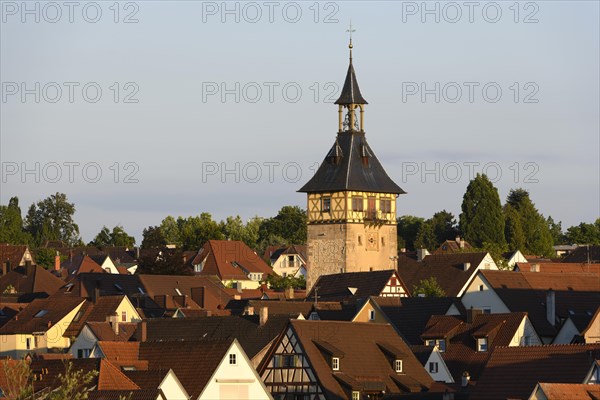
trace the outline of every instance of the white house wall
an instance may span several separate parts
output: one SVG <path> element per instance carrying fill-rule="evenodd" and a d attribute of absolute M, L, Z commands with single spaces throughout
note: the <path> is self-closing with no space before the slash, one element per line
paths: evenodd
<path fill-rule="evenodd" d="M 466 289 L 461 298 L 462 302 L 467 309 L 473 308 L 477 309 L 490 308 L 491 313 L 506 313 L 511 312 L 496 293 L 491 286 L 479 271 Z M 481 285 L 483 285 L 483 290 L 479 290 Z"/>

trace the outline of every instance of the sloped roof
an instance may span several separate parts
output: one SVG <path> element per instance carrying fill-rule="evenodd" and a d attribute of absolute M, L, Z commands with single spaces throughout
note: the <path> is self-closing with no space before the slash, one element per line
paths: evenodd
<path fill-rule="evenodd" d="M 446 350 L 441 355 L 456 382 L 460 382 L 464 371 L 468 371 L 472 379 L 476 381 L 479 377 L 481 372 L 493 349 L 499 346 L 508 346 L 517 332 L 520 325 L 527 313 L 519 313 L 491 314 L 476 314 L 470 324 L 465 317 L 435 315 L 430 318 L 423 333 L 423 338 L 444 338 L 446 342 Z M 488 338 L 488 352 L 478 352 L 476 338 L 484 338 Z"/>
<path fill-rule="evenodd" d="M 23 245 L 13 245 L 5 243 L 0 243 L 0 265 L 9 260 L 11 268 L 15 268 L 19 266 L 29 246 Z"/>
<path fill-rule="evenodd" d="M 512 311 L 526 311 L 537 332 L 543 336 L 555 336 L 558 326 L 551 326 L 546 318 L 546 296 L 549 289 L 555 291 L 555 309 L 558 316 L 565 318 L 572 314 L 594 313 L 600 301 L 600 282 L 597 275 L 584 273 L 561 274 L 555 273 L 531 272 L 496 271 L 481 270 L 483 277 L 487 280 L 504 303 Z"/>
<path fill-rule="evenodd" d="M 5 275 L 0 277 L 0 293 L 4 293 L 10 285 L 12 286 L 20 296 L 21 301 L 30 301 L 34 298 L 42 297 L 46 297 L 55 293 L 64 283 L 63 281 L 41 266 L 37 265 L 28 267 L 19 267 L 14 269 Z"/>
<path fill-rule="evenodd" d="M 98 371 L 98 374 L 86 387 L 95 387 L 99 390 L 139 390 L 138 386 L 126 376 L 115 366 L 107 360 L 95 358 L 89 358 L 85 359 L 72 359 L 67 362 L 72 364 L 73 371 L 80 370 L 86 373 L 93 371 Z M 54 360 L 34 359 L 31 363 L 31 372 L 39 377 L 33 381 L 34 389 L 36 392 L 45 388 L 57 388 L 60 384 L 61 380 L 59 375 L 65 373 L 66 362 L 63 360 Z"/>
<path fill-rule="evenodd" d="M 552 345 L 517 347 L 498 347 L 494 350 L 473 391 L 471 397 L 476 399 L 483 398 L 491 400 L 520 399 L 527 399 L 533 390 L 537 382 L 558 383 L 582 383 L 595 359 L 600 358 L 600 344 L 588 344 L 586 345 Z"/>
<path fill-rule="evenodd" d="M 316 375 L 325 392 L 330 394 L 327 398 L 348 398 L 340 380 L 347 384 L 382 388 L 387 388 L 386 393 L 408 392 L 407 387 L 414 387 L 419 391 L 428 388 L 432 384 L 432 380 L 408 347 L 389 324 L 340 322 L 336 321 L 310 321 L 292 320 L 290 324 L 302 346 Z M 342 354 L 339 361 L 339 372 L 332 371 L 328 360 L 322 349 L 316 344 L 325 342 Z M 385 350 L 380 345 L 396 348 L 402 353 L 403 373 L 399 374 L 394 371 L 393 364 Z"/>
<path fill-rule="evenodd" d="M 149 369 L 167 370 L 172 369 L 188 393 L 194 398 L 198 397 L 206 385 L 220 363 L 226 355 L 234 339 L 192 341 L 178 341 L 144 342 L 140 343 L 139 354 L 140 359 L 147 360 L 149 364 Z"/>
<path fill-rule="evenodd" d="M 138 325 L 134 323 L 129 323 L 119 322 L 119 333 L 120 334 L 116 335 L 110 323 L 106 322 L 88 322 L 87 324 L 90 329 L 96 338 L 100 341 L 128 341 L 134 334 Z"/>
<path fill-rule="evenodd" d="M 549 262 L 536 263 L 538 262 L 531 263 L 516 263 L 516 267 L 519 271 L 526 272 L 534 272 L 557 273 L 594 273 L 600 276 L 600 264 L 575 263 L 557 262 Z M 540 271 L 532 271 L 534 264 Z"/>
<path fill-rule="evenodd" d="M 444 315 L 454 304 L 461 313 L 465 311 L 461 301 L 457 298 L 408 297 L 402 298 L 380 297 L 372 297 L 373 300 L 385 314 L 388 319 L 405 340 L 412 345 L 418 345 L 423 343 L 421 335 L 424 331 L 428 321 L 432 315 Z"/>
<path fill-rule="evenodd" d="M 341 301 L 352 297 L 359 298 L 365 298 L 371 296 L 379 296 L 382 292 L 388 282 L 395 274 L 395 270 L 385 270 L 383 271 L 353 272 L 326 275 L 322 275 L 313 286 L 306 299 L 308 301 L 314 301 L 315 290 L 318 296 L 318 301 Z M 348 288 L 356 288 L 354 295 Z M 404 285 L 403 286 L 410 292 L 410 290 Z"/>
<path fill-rule="evenodd" d="M 388 175 L 368 144 L 364 132 L 339 132 L 333 146 L 315 174 L 298 192 L 310 193 L 321 192 L 348 191 L 357 191 L 398 194 L 406 194 Z M 329 154 L 335 149 L 341 157 L 338 163 Z M 363 162 L 362 154 L 369 154 L 368 163 Z"/>
<path fill-rule="evenodd" d="M 352 60 L 352 56 L 350 53 L 350 60 L 346 76 L 342 90 L 340 96 L 334 104 L 342 105 L 357 104 L 368 104 L 361 94 L 353 66 Z"/>
<path fill-rule="evenodd" d="M 268 275 L 274 275 L 273 271 L 258 254 L 251 249 L 242 241 L 215 240 L 209 240 L 203 246 L 203 251 L 199 255 L 200 261 L 207 260 L 200 275 L 214 275 L 219 276 L 221 280 L 248 280 L 248 273 L 263 273 L 265 278 Z"/>
<path fill-rule="evenodd" d="M 97 345 L 103 353 L 105 359 L 116 364 L 121 365 L 135 362 L 139 360 L 139 348 L 140 342 L 130 341 L 98 341 Z"/>
<path fill-rule="evenodd" d="M 539 387 L 542 391 L 548 400 L 560 400 L 564 399 L 573 400 L 596 400 L 600 399 L 600 385 L 592 385 L 579 383 L 579 384 L 574 383 L 570 384 L 564 383 L 538 383 Z"/>
<path fill-rule="evenodd" d="M 460 247 L 460 243 L 455 240 L 446 240 L 435 250 L 433 254 L 444 254 L 451 253 L 464 252 L 464 251 L 472 248 L 471 244 L 463 239 L 462 243 L 464 247 L 462 248 Z"/>
<path fill-rule="evenodd" d="M 295 317 L 301 314 L 306 318 L 309 316 L 314 304 L 308 303 L 309 302 L 273 300 L 248 300 L 246 306 L 247 307 L 253 307 L 254 313 L 258 313 L 261 307 L 268 307 L 268 311 L 269 315 L 280 315 L 293 316 Z"/>
<path fill-rule="evenodd" d="M 248 356 L 252 358 L 284 330 L 289 319 L 288 315 L 269 315 L 267 322 L 261 326 L 258 315 L 251 316 L 226 316 L 197 317 L 177 319 L 153 319 L 147 321 L 147 341 L 168 340 L 186 340 L 237 339 Z"/>
<path fill-rule="evenodd" d="M 96 390 L 89 393 L 88 400 L 120 400 L 124 399 L 131 400 L 155 400 L 159 399 L 162 400 L 166 399 L 161 389 L 141 389 L 139 390 Z"/>
<path fill-rule="evenodd" d="M 437 282 L 445 292 L 446 296 L 455 297 L 459 295 L 461 290 L 464 286 L 475 274 L 478 267 L 482 262 L 488 253 L 482 252 L 476 253 L 464 253 L 434 254 L 426 256 L 420 263 L 407 257 L 398 258 L 398 272 L 402 279 L 408 286 L 410 291 L 423 280 L 431 277 L 435 277 Z M 470 263 L 470 266 L 465 272 L 463 268 L 466 263 Z"/>
<path fill-rule="evenodd" d="M 282 255 L 290 255 L 297 254 L 301 256 L 305 260 L 307 260 L 307 245 L 291 245 L 289 246 L 268 246 L 265 251 L 262 258 L 266 261 L 275 261 Z"/>
<path fill-rule="evenodd" d="M 588 249 L 588 245 L 583 245 L 574 250 L 574 251 L 565 257 L 562 261 L 568 263 L 587 263 L 588 261 L 591 263 L 600 263 L 600 245 L 590 245 Z"/>
<path fill-rule="evenodd" d="M 37 299 L 32 302 L 3 326 L 0 329 L 0 334 L 16 334 L 23 333 L 44 332 L 57 323 L 86 300 L 78 297 L 58 296 L 54 296 L 51 298 L 41 299 Z"/>

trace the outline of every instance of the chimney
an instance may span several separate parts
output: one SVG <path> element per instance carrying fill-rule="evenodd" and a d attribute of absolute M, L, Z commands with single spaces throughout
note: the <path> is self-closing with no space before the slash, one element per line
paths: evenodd
<path fill-rule="evenodd" d="M 55 256 L 54 269 L 56 271 L 60 271 L 61 263 L 59 252 L 57 251 Z"/>
<path fill-rule="evenodd" d="M 194 302 L 198 304 L 201 308 L 205 307 L 204 303 L 205 295 L 205 287 L 198 287 L 194 288 L 191 288 L 191 297 Z"/>
<path fill-rule="evenodd" d="M 468 271 L 470 268 L 471 267 L 471 263 L 469 262 L 464 262 L 462 268 L 463 266 L 463 271 Z"/>
<path fill-rule="evenodd" d="M 35 265 L 32 265 L 31 261 L 29 260 L 28 259 L 25 263 L 26 272 L 26 276 L 33 276 L 35 269 Z"/>
<path fill-rule="evenodd" d="M 294 299 L 294 288 L 290 286 L 285 288 L 285 298 L 289 300 L 290 299 Z"/>
<path fill-rule="evenodd" d="M 461 385 L 463 388 L 467 387 L 470 380 L 470 376 L 468 372 L 466 371 L 462 374 L 462 378 Z"/>
<path fill-rule="evenodd" d="M 140 248 L 139 246 L 135 248 L 136 256 L 136 261 L 139 261 L 140 255 Z"/>
<path fill-rule="evenodd" d="M 555 322 L 556 317 L 555 306 L 555 293 L 551 288 L 547 291 L 546 296 L 546 317 L 549 323 L 553 326 L 555 325 L 556 321 Z"/>
<path fill-rule="evenodd" d="M 262 326 L 267 322 L 268 318 L 268 307 L 261 307 L 259 311 L 259 320 L 260 326 Z"/>
<path fill-rule="evenodd" d="M 417 249 L 417 261 L 422 261 L 427 255 L 431 255 L 430 254 L 427 249 Z"/>
<path fill-rule="evenodd" d="M 467 310 L 466 318 L 467 316 L 466 322 L 469 323 L 473 323 L 474 320 L 477 314 L 478 315 L 483 314 L 483 310 L 479 309 L 474 309 L 472 306 L 471 308 Z"/>
<path fill-rule="evenodd" d="M 92 298 L 92 302 L 95 304 L 99 301 L 100 297 L 100 280 L 96 280 L 95 283 Z"/>
<path fill-rule="evenodd" d="M 117 313 L 116 312 L 110 317 L 111 321 L 111 325 L 114 332 L 115 336 L 118 336 L 119 334 L 119 318 Z"/>
<path fill-rule="evenodd" d="M 142 321 L 138 323 L 137 328 L 135 333 L 135 337 L 138 342 L 145 342 L 147 339 L 147 323 L 146 321 Z"/>

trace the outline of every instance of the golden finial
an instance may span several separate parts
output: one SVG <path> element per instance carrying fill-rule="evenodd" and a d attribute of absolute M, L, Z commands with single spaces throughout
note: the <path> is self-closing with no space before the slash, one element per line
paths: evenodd
<path fill-rule="evenodd" d="M 350 62 L 352 62 L 352 50 L 353 46 L 352 41 L 352 33 L 356 30 L 352 28 L 352 24 L 350 19 L 349 29 L 347 31 L 349 34 L 349 46 L 348 46 L 350 50 Z"/>

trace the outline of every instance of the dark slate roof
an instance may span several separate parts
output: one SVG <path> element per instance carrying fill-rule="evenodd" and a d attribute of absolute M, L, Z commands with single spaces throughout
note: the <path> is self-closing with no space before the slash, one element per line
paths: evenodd
<path fill-rule="evenodd" d="M 258 315 L 252 316 L 230 316 L 224 317 L 218 316 L 175 319 L 159 319 L 147 320 L 147 341 L 166 340 L 203 340 L 236 338 L 248 356 L 252 358 L 284 330 L 289 320 L 289 315 L 271 315 L 265 324 L 261 326 L 258 320 Z M 175 371 L 178 377 L 180 375 Z"/>
<path fill-rule="evenodd" d="M 600 302 L 600 283 L 597 275 L 584 273 L 561 274 L 556 273 L 498 271 L 485 270 L 480 272 L 504 303 L 512 312 L 523 311 L 528 313 L 529 318 L 538 334 L 545 337 L 553 337 L 557 332 L 560 325 L 551 326 L 546 317 L 546 295 L 549 289 L 554 289 L 556 313 L 558 317 L 565 318 L 572 314 L 594 313 Z"/>
<path fill-rule="evenodd" d="M 558 383 L 582 383 L 595 359 L 600 358 L 600 344 L 589 344 L 587 345 L 554 345 L 515 347 L 499 347 L 494 350 L 479 380 L 472 393 L 471 398 L 476 399 L 500 400 L 511 399 L 528 399 L 537 382 Z"/>
<path fill-rule="evenodd" d="M 306 301 L 314 301 L 315 291 L 317 289 L 318 301 L 342 301 L 349 298 L 366 298 L 370 296 L 379 296 L 386 285 L 395 272 L 394 270 L 386 270 L 382 271 L 356 272 L 326 275 L 322 275 L 313 286 L 310 292 L 307 296 Z M 354 295 L 350 292 L 349 288 L 356 288 Z"/>
<path fill-rule="evenodd" d="M 145 389 L 143 390 L 96 390 L 89 393 L 88 400 L 120 400 L 124 399 L 131 400 L 149 400 L 166 399 L 161 389 Z"/>
<path fill-rule="evenodd" d="M 466 312 L 462 303 L 458 298 L 407 297 L 403 298 L 381 297 L 374 297 L 373 299 L 395 328 L 410 345 L 419 345 L 423 343 L 421 335 L 424 331 L 428 321 L 432 315 L 445 315 L 453 304 L 462 313 Z"/>
<path fill-rule="evenodd" d="M 567 255 L 561 262 L 576 263 L 587 263 L 588 261 L 591 263 L 600 263 L 600 245 L 596 245 L 592 246 L 583 245 L 574 250 L 571 254 Z"/>
<path fill-rule="evenodd" d="M 487 253 L 483 252 L 477 253 L 458 253 L 438 254 L 428 255 L 420 262 L 407 257 L 399 257 L 398 262 L 398 272 L 402 279 L 408 286 L 408 290 L 412 291 L 414 286 L 418 285 L 420 281 L 431 277 L 435 277 L 438 283 L 442 288 L 447 296 L 455 297 L 459 295 L 461 290 L 468 281 L 474 276 L 477 268 L 484 259 Z M 463 268 L 465 263 L 470 263 L 470 267 L 465 272 Z"/>
<path fill-rule="evenodd" d="M 335 103 L 339 105 L 360 104 L 368 104 L 361 94 L 352 62 L 352 58 L 350 61 L 341 95 Z"/>
<path fill-rule="evenodd" d="M 316 173 L 298 192 L 315 192 L 346 191 L 348 190 L 383 193 L 403 194 L 407 193 L 402 189 L 388 176 L 383 167 L 366 141 L 365 132 L 339 132 L 334 147 L 339 146 L 341 153 L 341 159 L 336 162 L 335 158 L 328 155 L 322 163 Z M 364 164 L 360 154 L 369 154 L 368 163 Z"/>

